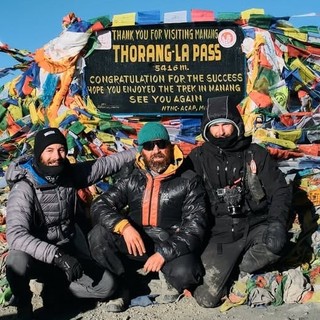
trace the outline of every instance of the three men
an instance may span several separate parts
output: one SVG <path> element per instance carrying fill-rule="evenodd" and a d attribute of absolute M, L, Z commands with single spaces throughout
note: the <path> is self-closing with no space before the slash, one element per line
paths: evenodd
<path fill-rule="evenodd" d="M 66 160 L 66 141 L 58 129 L 49 128 L 39 132 L 35 140 L 34 158 L 20 159 L 12 164 L 7 173 L 8 183 L 15 183 L 10 193 L 8 204 L 7 233 L 10 252 L 7 262 L 7 277 L 14 294 L 18 299 L 18 312 L 26 314 L 32 313 L 31 298 L 27 285 L 37 265 L 43 270 L 42 265 L 58 267 L 64 271 L 70 290 L 78 297 L 95 297 L 104 299 L 114 294 L 106 306 L 107 311 L 120 312 L 127 308 L 129 295 L 120 290 L 115 293 L 116 287 L 126 289 L 128 269 L 138 266 L 146 273 L 155 272 L 166 284 L 168 289 L 166 297 L 159 297 L 158 301 L 172 302 L 186 289 L 194 290 L 194 297 L 201 306 L 214 307 L 219 305 L 234 272 L 253 273 L 277 261 L 286 242 L 291 198 L 291 193 L 283 175 L 265 149 L 251 142 L 251 137 L 245 137 L 242 119 L 236 108 L 237 102 L 231 97 L 210 98 L 202 123 L 202 136 L 206 142 L 201 147 L 194 149 L 188 157 L 196 174 L 191 170 L 187 170 L 181 150 L 170 142 L 169 134 L 162 124 L 149 122 L 138 133 L 139 152 L 133 162 L 133 152 L 125 157 L 121 153 L 91 162 L 71 165 Z M 89 234 L 89 243 L 92 256 L 98 266 L 90 259 L 88 250 L 80 250 L 85 242 L 74 221 L 76 201 L 75 190 L 85 187 L 118 170 L 130 157 L 132 161 L 123 167 L 122 177 L 93 203 L 91 213 L 94 227 Z M 96 274 L 88 277 L 85 273 L 92 269 L 98 270 L 99 280 L 93 285 Z M 205 270 L 205 277 L 200 258 L 201 251 Z M 208 210 L 206 199 L 207 195 L 211 204 Z M 99 266 L 107 271 L 101 273 Z M 207 234 L 207 243 L 202 242 Z"/>

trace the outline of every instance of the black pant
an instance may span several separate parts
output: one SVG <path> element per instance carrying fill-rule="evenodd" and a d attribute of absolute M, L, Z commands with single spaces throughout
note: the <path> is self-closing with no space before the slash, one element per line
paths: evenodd
<path fill-rule="evenodd" d="M 37 279 L 45 284 L 45 287 L 61 288 L 59 291 L 64 288 L 74 296 L 80 298 L 105 299 L 111 296 L 117 288 L 112 274 L 98 265 L 91 257 L 86 240 L 80 229 L 76 225 L 76 234 L 71 245 L 63 248 L 64 251 L 76 257 L 82 265 L 84 272 L 81 278 L 73 282 L 69 283 L 63 271 L 52 264 L 48 264 L 35 259 L 27 253 L 17 250 L 10 250 L 6 262 L 6 275 L 11 289 L 18 302 L 22 305 L 30 304 L 32 296 L 29 285 L 30 279 Z"/>
<path fill-rule="evenodd" d="M 201 257 L 204 265 L 206 274 L 203 279 L 203 284 L 197 287 L 193 295 L 200 306 L 207 307 L 215 307 L 221 304 L 221 298 L 226 294 L 228 281 L 235 270 L 239 272 L 252 273 L 258 271 L 275 262 L 281 257 L 268 250 L 262 239 L 263 234 L 266 229 L 267 225 L 260 225 L 251 230 L 246 232 L 242 238 L 234 242 L 221 244 L 211 239 L 205 249 Z"/>
<path fill-rule="evenodd" d="M 84 269 L 84 273 L 81 278 L 73 282 L 68 282 L 64 273 L 59 269 L 51 264 L 47 264 L 39 261 L 33 258 L 29 255 L 21 251 L 14 251 L 10 251 L 6 263 L 6 276 L 13 294 L 21 305 L 25 305 L 31 303 L 32 294 L 30 290 L 29 283 L 31 279 L 36 279 L 45 284 L 45 287 L 53 287 L 62 292 L 65 290 L 69 292 L 74 296 L 80 298 L 106 299 L 108 297 L 114 292 L 115 288 L 114 277 L 108 272 L 95 264 L 95 260 L 81 261 L 81 263 Z"/>
<path fill-rule="evenodd" d="M 143 267 L 144 264 L 151 255 L 155 253 L 154 248 L 154 240 L 146 235 L 142 235 L 146 249 L 146 253 L 142 256 L 134 256 L 129 254 L 127 248 L 126 244 L 122 236 L 112 232 L 108 232 L 105 228 L 97 224 L 89 233 L 89 244 L 92 257 L 102 266 L 119 277 L 130 271 L 127 268 L 133 265 Z M 180 292 L 187 288 L 191 289 L 199 283 L 203 275 L 203 268 L 199 257 L 194 254 L 187 254 L 174 259 L 165 263 L 161 271 L 165 274 L 167 281 Z"/>

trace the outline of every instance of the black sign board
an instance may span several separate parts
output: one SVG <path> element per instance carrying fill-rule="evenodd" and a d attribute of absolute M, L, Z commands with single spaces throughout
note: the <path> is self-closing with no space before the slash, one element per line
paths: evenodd
<path fill-rule="evenodd" d="M 244 36 L 241 27 L 231 23 L 207 22 L 201 23 L 162 24 L 145 26 L 115 27 L 98 32 L 99 46 L 86 59 L 85 77 L 88 90 L 91 98 L 100 111 L 115 114 L 158 114 L 162 115 L 167 114 L 182 115 L 203 113 L 208 98 L 216 96 L 234 94 L 244 98 L 245 88 L 245 57 L 241 50 L 241 46 Z"/>

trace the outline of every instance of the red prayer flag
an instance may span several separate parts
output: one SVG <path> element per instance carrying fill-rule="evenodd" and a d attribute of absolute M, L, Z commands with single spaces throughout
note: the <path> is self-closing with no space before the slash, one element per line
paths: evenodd
<path fill-rule="evenodd" d="M 206 10 L 192 9 L 191 12 L 191 20 L 192 22 L 203 21 L 215 21 L 214 12 L 210 10 Z"/>

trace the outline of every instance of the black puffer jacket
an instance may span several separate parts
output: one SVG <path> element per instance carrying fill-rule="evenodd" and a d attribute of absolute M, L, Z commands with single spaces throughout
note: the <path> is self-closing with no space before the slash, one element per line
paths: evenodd
<path fill-rule="evenodd" d="M 230 102 L 226 97 L 217 98 L 213 106 L 209 104 L 207 112 L 203 115 L 202 126 L 202 135 L 206 141 L 203 145 L 192 150 L 188 158 L 196 172 L 203 177 L 206 189 L 210 199 L 211 212 L 214 217 L 214 225 L 212 229 L 212 234 L 219 243 L 231 242 L 241 237 L 246 229 L 260 223 L 266 223 L 277 220 L 287 227 L 291 202 L 291 190 L 286 182 L 283 174 L 278 168 L 276 163 L 264 148 L 251 142 L 251 137 L 244 137 L 244 127 L 241 116 L 235 107 L 231 109 Z M 235 127 L 236 135 L 228 140 L 213 138 L 209 131 L 210 123 L 214 124 L 216 119 L 228 119 Z M 223 192 L 224 188 L 238 186 L 240 194 L 237 207 L 238 217 L 232 217 L 225 198 L 217 195 L 217 191 Z M 252 159 L 256 165 L 257 180 L 262 188 L 264 195 L 261 199 L 256 200 L 247 182 L 250 171 L 250 166 Z"/>
<path fill-rule="evenodd" d="M 150 226 L 159 227 L 167 231 L 171 235 L 168 239 L 157 244 L 156 250 L 168 261 L 185 254 L 199 250 L 202 242 L 207 224 L 205 202 L 205 191 L 200 177 L 191 171 L 184 171 L 181 167 L 183 156 L 180 150 L 175 145 L 175 164 L 170 166 L 164 174 L 154 177 L 145 169 L 139 155 L 135 163 L 128 165 L 126 169 L 126 177 L 121 179 L 106 192 L 94 201 L 91 211 L 94 224 L 99 223 L 111 232 L 113 232 L 117 224 L 124 219 L 128 219 L 137 229 Z M 128 206 L 128 210 L 124 212 L 123 209 Z"/>

